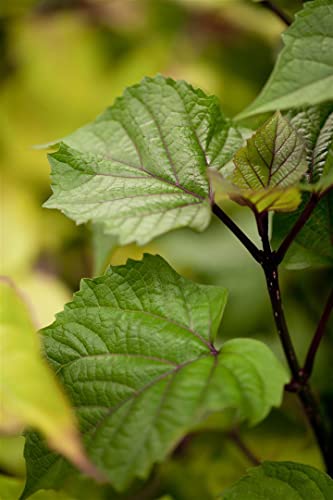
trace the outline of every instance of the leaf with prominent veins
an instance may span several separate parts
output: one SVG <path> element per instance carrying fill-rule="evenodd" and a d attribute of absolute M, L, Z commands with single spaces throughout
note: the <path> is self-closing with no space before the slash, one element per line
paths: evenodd
<path fill-rule="evenodd" d="M 104 232 L 118 236 L 120 245 L 136 241 L 142 245 L 166 231 L 186 226 L 202 232 L 207 226 L 211 218 L 209 185 L 207 175 L 207 166 L 221 166 L 228 162 L 242 143 L 241 134 L 235 130 L 221 112 L 216 98 L 194 89 L 184 82 L 158 76 L 154 78 L 146 78 L 139 84 L 127 89 L 122 97 L 118 98 L 113 105 L 92 123 L 80 129 L 61 141 L 58 151 L 49 155 L 52 171 L 52 184 L 53 194 L 44 206 L 51 208 L 58 208 L 78 223 L 90 221 L 104 224 Z"/>
<path fill-rule="evenodd" d="M 329 103 L 321 106 L 313 106 L 311 107 L 289 112 L 290 119 L 293 126 L 304 139 L 306 147 L 308 166 L 308 171 L 302 189 L 321 192 L 333 184 L 333 103 Z"/>
<path fill-rule="evenodd" d="M 322 198 L 312 213 L 310 218 L 296 237 L 285 258 L 285 264 L 292 268 L 300 268 L 312 265 L 333 267 L 333 194 L 332 190 L 333 184 L 333 102 L 324 105 L 311 107 L 289 112 L 291 122 L 305 142 L 308 165 L 307 173 L 299 187 L 304 191 L 317 192 Z M 278 214 L 274 217 L 273 232 L 273 242 L 276 247 L 280 244 L 291 229 L 304 209 L 310 198 L 310 193 L 303 193 L 302 202 L 297 211 L 291 214 Z"/>
<path fill-rule="evenodd" d="M 248 205 L 259 212 L 270 210 L 277 211 L 291 211 L 296 209 L 301 200 L 298 188 L 298 183 L 307 170 L 306 152 L 304 142 L 285 118 L 278 111 L 257 130 L 251 138 L 247 140 L 246 146 L 242 147 L 234 156 L 234 169 L 226 168 L 224 176 L 223 167 L 220 171 L 220 175 L 212 172 L 213 186 L 215 178 L 215 188 L 221 191 L 238 203 Z"/>
<path fill-rule="evenodd" d="M 280 404 L 284 385 L 288 379 L 286 372 L 269 349 L 261 342 L 250 339 L 236 339 L 227 341 L 219 351 L 214 344 L 228 293 L 222 288 L 196 284 L 179 276 L 161 257 L 146 255 L 142 261 L 128 261 L 125 266 L 111 267 L 102 277 L 83 281 L 80 290 L 52 325 L 42 331 L 47 356 L 64 384 L 76 410 L 90 458 L 102 469 L 117 490 L 122 490 L 136 477 L 146 478 L 154 462 L 161 462 L 183 436 L 211 412 L 233 409 L 237 420 L 246 420 L 253 424 L 263 419 L 272 407 Z M 24 497 L 41 488 L 57 488 L 74 472 L 62 458 L 49 452 L 37 434 L 29 434 L 25 451 L 28 478 Z"/>
<path fill-rule="evenodd" d="M 304 8 L 297 14 L 295 20 L 282 36 L 285 45 L 278 58 L 272 74 L 258 97 L 246 110 L 239 114 L 240 119 L 260 113 L 264 113 L 278 109 L 287 109 L 306 105 L 307 106 L 321 103 L 333 99 L 333 5 L 332 0 L 315 0 L 304 4 Z"/>
<path fill-rule="evenodd" d="M 317 185 L 318 190 L 322 192 L 328 188 L 333 187 L 333 111 L 327 119 L 322 129 L 317 141 L 314 153 L 314 166 L 320 178 Z"/>

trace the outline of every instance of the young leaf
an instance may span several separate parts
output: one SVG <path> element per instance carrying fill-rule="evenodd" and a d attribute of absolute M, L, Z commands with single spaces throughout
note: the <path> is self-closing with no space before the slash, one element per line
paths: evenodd
<path fill-rule="evenodd" d="M 253 103 L 237 117 L 243 118 L 260 113 L 268 112 L 277 109 L 286 109 L 299 106 L 316 104 L 333 99 L 333 5 L 332 0 L 315 0 L 304 4 L 304 9 L 297 14 L 294 22 L 282 36 L 285 46 L 278 58 L 275 68 L 261 93 Z"/>
<path fill-rule="evenodd" d="M 128 261 L 125 266 L 112 267 L 101 277 L 90 280 L 83 280 L 80 291 L 58 316 L 54 324 L 43 330 L 44 343 L 48 358 L 52 363 L 70 395 L 83 431 L 86 447 L 92 460 L 103 470 L 117 490 L 123 490 L 135 476 L 146 478 L 154 462 L 161 462 L 182 437 L 210 412 L 234 409 L 238 418 L 254 424 L 264 418 L 272 406 L 280 404 L 284 385 L 288 378 L 284 369 L 266 346 L 258 341 L 250 339 L 236 339 L 228 341 L 218 351 L 214 344 L 227 296 L 226 289 L 196 284 L 179 276 L 161 257 L 146 255 L 142 261 Z M 24 498 L 39 488 L 59 487 L 73 472 L 62 458 L 49 452 L 37 434 L 30 434 L 27 439 L 25 453 L 28 475 Z"/>
<path fill-rule="evenodd" d="M 14 433 L 26 426 L 37 428 L 45 435 L 50 446 L 64 455 L 83 471 L 98 478 L 98 473 L 86 457 L 78 433 L 74 416 L 67 400 L 50 369 L 41 357 L 38 337 L 33 326 L 28 309 L 11 283 L 2 278 L 0 282 L 1 324 L 0 335 L 1 383 L 0 430 L 9 433 Z"/>
<path fill-rule="evenodd" d="M 216 98 L 193 88 L 184 82 L 158 76 L 154 78 L 146 78 L 139 84 L 127 89 L 124 94 L 94 122 L 82 128 L 62 141 L 57 152 L 49 155 L 52 170 L 53 194 L 45 205 L 49 208 L 58 208 L 78 223 L 90 221 L 104 224 L 104 232 L 118 236 L 120 245 L 135 242 L 142 244 L 169 230 L 187 226 L 199 231 L 204 230 L 209 223 L 211 215 L 207 174 L 207 166 L 223 166 L 242 143 L 242 137 L 222 115 Z"/>
<path fill-rule="evenodd" d="M 249 470 L 248 474 L 242 478 L 233 486 L 221 496 L 222 500 L 291 500 L 308 499 L 315 500 L 331 500 L 333 497 L 333 480 L 325 473 L 318 470 L 311 466 L 290 462 L 265 462 L 260 466 Z"/>
<path fill-rule="evenodd" d="M 241 148 L 234 156 L 234 169 L 225 174 L 227 182 L 223 179 L 223 167 L 221 171 L 221 175 L 215 183 L 215 187 L 220 185 L 228 196 L 239 203 L 249 205 L 259 212 L 267 210 L 284 211 L 291 211 L 296 209 L 301 200 L 297 186 L 299 181 L 307 169 L 305 146 L 304 142 L 287 120 L 278 111 L 257 130 L 253 136 L 247 140 L 246 146 Z"/>

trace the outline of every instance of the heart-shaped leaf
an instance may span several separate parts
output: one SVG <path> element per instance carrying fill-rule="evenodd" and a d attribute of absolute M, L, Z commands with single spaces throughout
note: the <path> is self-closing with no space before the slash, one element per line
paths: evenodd
<path fill-rule="evenodd" d="M 333 480 L 326 474 L 310 466 L 292 462 L 265 462 L 260 466 L 249 470 L 248 474 L 242 478 L 221 497 L 224 500 L 298 500 L 302 499 L 313 500 L 331 500 L 333 497 Z"/>
<path fill-rule="evenodd" d="M 52 171 L 53 196 L 44 205 L 49 208 L 58 208 L 78 223 L 90 221 L 103 224 L 104 232 L 118 236 L 120 245 L 136 241 L 141 245 L 169 230 L 187 226 L 199 231 L 204 230 L 209 223 L 211 215 L 207 174 L 207 166 L 223 166 L 243 142 L 241 134 L 235 130 L 221 112 L 216 98 L 194 89 L 184 82 L 158 76 L 154 78 L 146 78 L 139 84 L 127 89 L 121 97 L 95 121 L 62 140 L 58 151 L 49 155 Z"/>
<path fill-rule="evenodd" d="M 142 261 L 128 261 L 125 266 L 112 267 L 102 277 L 83 281 L 80 290 L 52 325 L 42 331 L 46 353 L 66 388 L 76 410 L 89 456 L 104 472 L 116 489 L 123 490 L 135 476 L 146 478 L 154 462 L 161 462 L 187 432 L 211 412 L 234 408 L 236 419 L 248 420 L 252 425 L 264 418 L 272 406 L 280 404 L 284 385 L 288 379 L 286 372 L 268 348 L 260 342 L 252 339 L 236 339 L 228 341 L 218 350 L 214 343 L 226 301 L 226 289 L 196 284 L 181 277 L 160 257 L 146 255 Z M 36 434 L 30 434 L 27 438 L 25 453 L 28 474 L 24 498 L 39 488 L 57 488 L 74 472 L 63 458 L 49 452 L 46 446 Z"/>
<path fill-rule="evenodd" d="M 297 14 L 295 20 L 282 36 L 285 46 L 279 56 L 274 69 L 262 92 L 257 98 L 245 111 L 240 114 L 238 118 L 243 118 L 257 114 L 275 110 L 317 104 L 333 99 L 333 7 L 332 0 L 315 0 L 304 4 L 304 8 Z"/>

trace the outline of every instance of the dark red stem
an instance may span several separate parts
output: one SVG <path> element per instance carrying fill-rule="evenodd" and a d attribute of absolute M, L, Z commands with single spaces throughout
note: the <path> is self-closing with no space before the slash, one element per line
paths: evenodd
<path fill-rule="evenodd" d="M 308 220 L 321 199 L 333 190 L 333 185 L 327 188 L 321 192 L 313 192 L 308 202 L 298 218 L 276 252 L 276 259 L 278 264 L 281 263 L 288 250 L 290 246 L 297 236 Z"/>
<path fill-rule="evenodd" d="M 288 26 L 292 25 L 292 21 L 287 14 L 286 14 L 277 6 L 271 1 L 267 0 L 265 0 L 261 2 L 263 6 L 270 10 L 276 15 Z"/>
<path fill-rule="evenodd" d="M 272 251 L 269 240 L 268 213 L 255 214 L 259 233 L 263 244 L 263 250 L 258 249 L 221 208 L 215 204 L 211 205 L 213 212 L 233 233 L 243 244 L 258 263 L 260 263 L 264 271 L 275 323 L 278 333 L 292 376 L 292 380 L 285 389 L 297 393 L 304 410 L 306 416 L 315 436 L 328 472 L 333 478 L 333 455 L 330 443 L 330 435 L 323 419 L 319 405 L 313 393 L 309 383 L 300 367 L 287 324 L 282 305 L 281 294 L 278 272 L 278 266 L 294 238 L 307 221 L 322 195 L 312 195 L 304 210 L 277 252 Z M 326 323 L 325 317 L 322 322 Z"/>
<path fill-rule="evenodd" d="M 320 198 L 317 193 L 313 193 L 310 198 L 304 209 L 287 235 L 276 252 L 277 264 L 281 263 L 288 250 L 290 246 L 309 218 L 316 207 Z"/>
<path fill-rule="evenodd" d="M 213 213 L 225 224 L 244 246 L 249 252 L 257 262 L 262 262 L 262 253 L 247 236 L 232 220 L 217 204 L 213 203 L 212 208 Z"/>
<path fill-rule="evenodd" d="M 228 436 L 233 442 L 249 461 L 249 462 L 255 466 L 260 466 L 261 462 L 257 457 L 249 448 L 243 440 L 238 430 L 231 430 L 228 434 Z"/>
<path fill-rule="evenodd" d="M 315 357 L 321 341 L 325 332 L 325 328 L 333 309 L 333 288 L 332 288 L 325 306 L 321 317 L 314 335 L 307 354 L 304 366 L 302 373 L 305 380 L 308 380 L 312 373 Z"/>

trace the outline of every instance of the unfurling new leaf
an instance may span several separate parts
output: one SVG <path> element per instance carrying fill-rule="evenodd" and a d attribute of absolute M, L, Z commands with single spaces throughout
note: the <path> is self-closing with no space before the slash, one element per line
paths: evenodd
<path fill-rule="evenodd" d="M 187 432 L 212 412 L 234 409 L 236 420 L 246 420 L 253 424 L 262 420 L 273 406 L 280 404 L 287 373 L 267 347 L 259 341 L 248 339 L 230 339 L 218 350 L 215 345 L 215 339 L 226 302 L 227 293 L 224 288 L 196 284 L 181 277 L 160 257 L 146 255 L 142 261 L 128 261 L 125 266 L 112 267 L 102 277 L 83 281 L 80 290 L 52 325 L 42 331 L 47 356 L 66 388 L 76 410 L 90 459 L 102 469 L 117 490 L 122 490 L 136 477 L 146 478 L 154 462 L 161 462 Z M 36 434 L 29 434 L 25 450 L 28 477 L 25 493 L 26 497 L 38 488 L 59 487 L 73 472 L 63 458 L 50 454 L 45 445 Z"/>
<path fill-rule="evenodd" d="M 307 170 L 306 154 L 304 141 L 297 133 L 286 118 L 277 112 L 257 130 L 251 138 L 247 140 L 246 146 L 242 147 L 234 156 L 234 168 L 221 169 L 219 174 L 211 172 L 213 184 L 217 193 L 221 192 L 241 204 L 248 205 L 258 212 L 270 210 L 275 211 L 291 211 L 296 209 L 300 202 L 301 198 L 298 187 L 300 180 Z"/>

